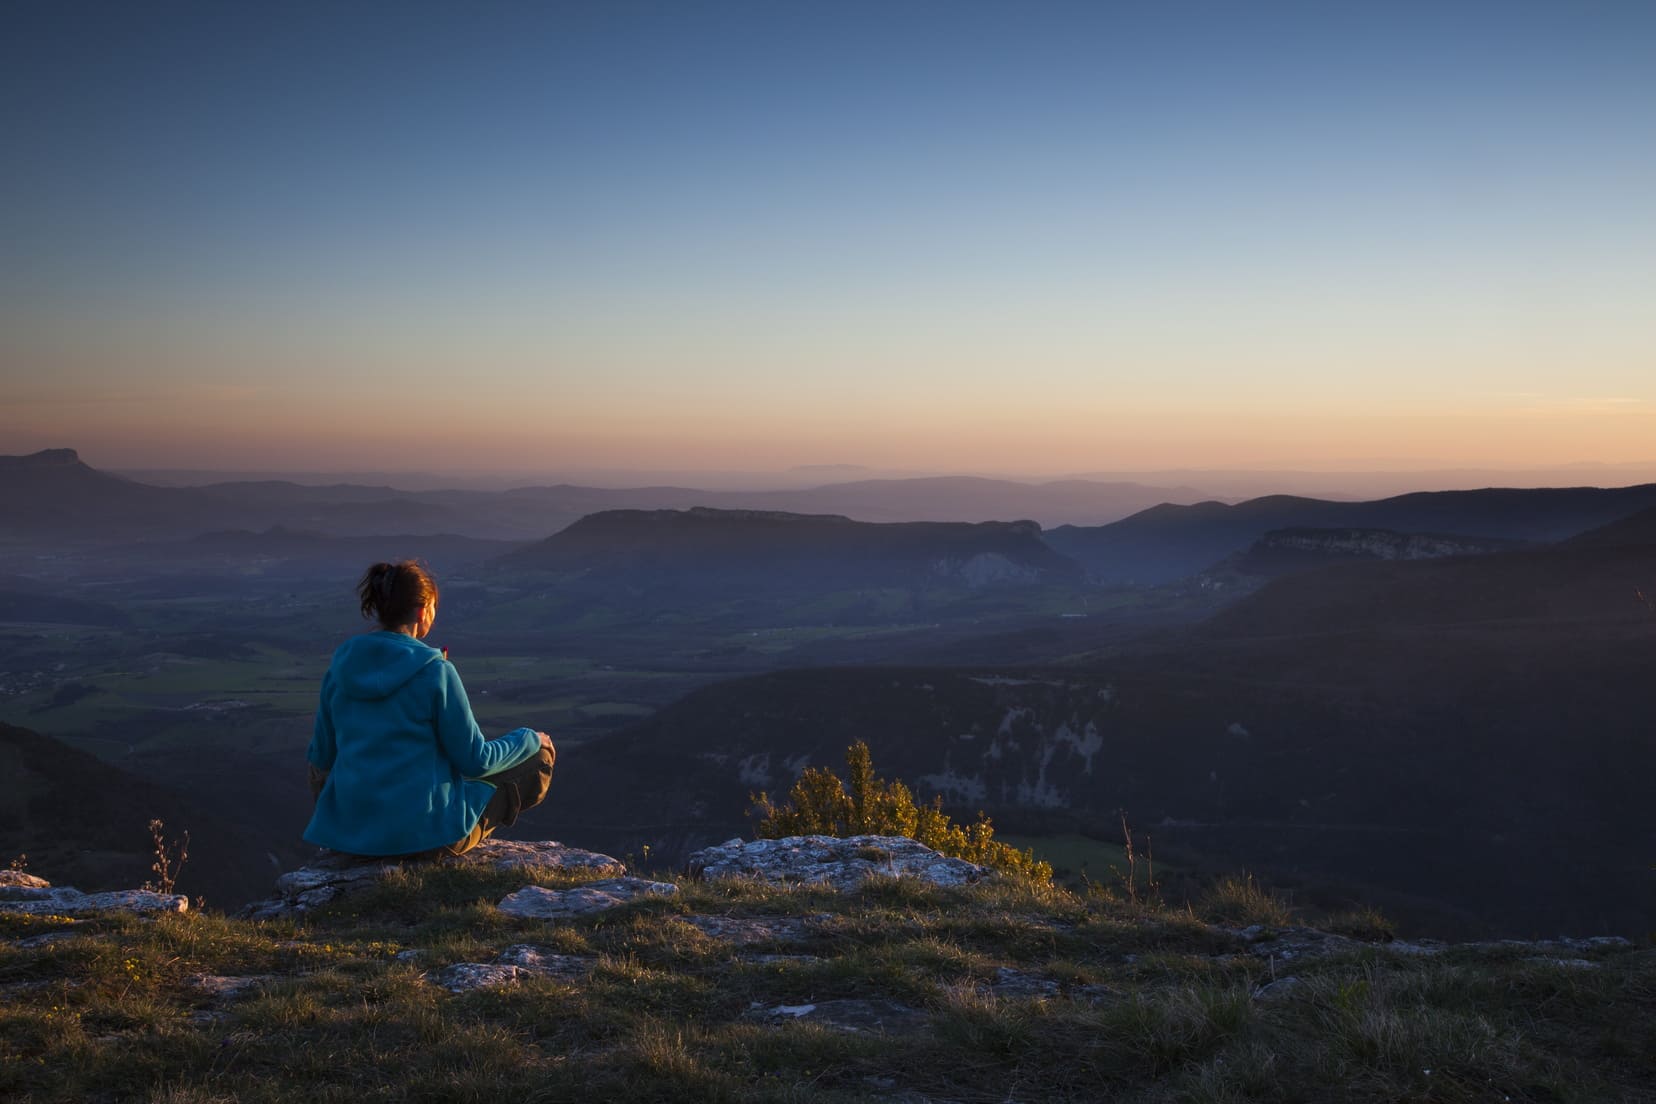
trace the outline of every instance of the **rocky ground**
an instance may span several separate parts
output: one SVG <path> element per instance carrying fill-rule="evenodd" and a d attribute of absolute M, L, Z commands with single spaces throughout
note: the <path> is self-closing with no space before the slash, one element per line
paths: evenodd
<path fill-rule="evenodd" d="M 639 876 L 611 857 L 550 842 L 489 842 L 459 860 L 409 865 L 327 857 L 279 877 L 273 895 L 234 918 L 188 911 L 185 898 L 148 892 L 85 895 L 15 871 L 0 877 L 0 1095 L 9 1100 L 503 1099 L 538 1092 L 546 1099 L 1219 1100 L 1656 1100 L 1656 952 L 1615 938 L 1454 945 L 1340 934 L 1299 926 L 1262 898 L 1255 918 L 1226 903 L 1224 921 L 1007 879 L 904 839 L 799 837 L 723 844 L 696 854 L 687 876 Z"/>

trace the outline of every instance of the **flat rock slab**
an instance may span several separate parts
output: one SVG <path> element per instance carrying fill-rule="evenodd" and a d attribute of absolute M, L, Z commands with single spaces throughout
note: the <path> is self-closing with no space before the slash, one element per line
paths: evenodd
<path fill-rule="evenodd" d="M 261 986 L 275 980 L 275 975 L 225 976 L 204 974 L 191 975 L 184 979 L 186 986 L 203 996 L 219 1000 L 231 1000 L 246 996 Z"/>
<path fill-rule="evenodd" d="M 305 866 L 281 875 L 275 880 L 275 896 L 246 906 L 239 915 L 251 919 L 267 919 L 304 913 L 373 884 L 390 873 L 414 866 L 462 867 L 489 870 L 541 870 L 572 871 L 620 875 L 626 873 L 624 864 L 608 855 L 567 846 L 555 841 L 487 840 L 461 856 L 436 859 L 368 859 L 325 851 Z"/>
<path fill-rule="evenodd" d="M 822 917 L 770 917 L 748 918 L 712 915 L 692 915 L 679 918 L 710 937 L 739 947 L 806 942 L 828 915 L 824 913 Z"/>
<path fill-rule="evenodd" d="M 574 981 L 584 979 L 592 972 L 596 960 L 591 956 L 569 955 L 553 952 L 545 948 L 527 944 L 520 944 L 507 948 L 497 959 L 497 963 L 516 966 L 520 970 L 536 976 L 550 977 L 562 981 Z"/>
<path fill-rule="evenodd" d="M 740 956 L 735 961 L 746 964 L 761 966 L 784 966 L 795 965 L 806 966 L 819 964 L 825 961 L 822 957 L 808 954 L 790 954 L 761 953 Z"/>
<path fill-rule="evenodd" d="M 924 1011 L 894 1001 L 881 999 L 838 999 L 815 1002 L 754 1008 L 748 1013 L 752 1018 L 774 1024 L 794 1022 L 811 1023 L 846 1032 L 892 1035 L 913 1033 L 923 1029 L 929 1021 Z"/>
<path fill-rule="evenodd" d="M 48 888 L 51 883 L 45 879 L 19 870 L 9 869 L 0 869 L 0 887 Z"/>
<path fill-rule="evenodd" d="M 157 893 L 144 890 L 127 890 L 85 894 L 72 887 L 45 887 L 12 885 L 0 887 L 0 912 L 34 915 L 76 915 L 104 911 L 122 911 L 135 913 L 184 912 L 188 910 L 188 899 L 182 895 Z"/>
<path fill-rule="evenodd" d="M 562 955 L 528 943 L 508 947 L 493 963 L 457 963 L 436 972 L 430 979 L 433 983 L 456 993 L 515 984 L 527 978 L 542 977 L 569 982 L 582 980 L 591 973 L 595 960 L 592 956 Z"/>
<path fill-rule="evenodd" d="M 431 982 L 456 994 L 484 988 L 493 988 L 516 983 L 524 972 L 514 964 L 456 963 L 439 971 L 430 977 Z"/>
<path fill-rule="evenodd" d="M 996 969 L 996 976 L 990 984 L 990 990 L 998 997 L 1005 999 L 1050 999 L 1060 996 L 1061 987 L 1057 981 L 1005 967 Z"/>
<path fill-rule="evenodd" d="M 502 899 L 498 906 L 505 914 L 526 919 L 561 919 L 598 913 L 621 906 L 641 897 L 654 895 L 669 896 L 678 892 L 677 885 L 630 877 L 598 880 L 568 889 L 549 889 L 537 886 L 526 886 Z"/>
<path fill-rule="evenodd" d="M 901 837 L 876 836 L 834 837 L 814 835 L 750 841 L 735 839 L 694 853 L 688 862 L 691 873 L 708 878 L 749 878 L 776 884 L 824 884 L 842 892 L 854 889 L 873 876 L 913 878 L 941 886 L 960 886 L 980 881 L 991 873 L 989 868 L 940 854 L 914 840 Z"/>

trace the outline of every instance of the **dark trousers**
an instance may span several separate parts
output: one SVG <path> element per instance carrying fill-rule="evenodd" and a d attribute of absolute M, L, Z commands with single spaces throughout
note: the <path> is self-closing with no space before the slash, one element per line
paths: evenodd
<path fill-rule="evenodd" d="M 433 854 L 458 856 L 478 845 L 497 828 L 514 824 L 521 812 L 540 804 L 546 796 L 553 773 L 556 752 L 549 748 L 542 748 L 536 755 L 518 765 L 483 779 L 495 786 L 495 792 L 485 807 L 476 825 L 467 836 L 445 847 L 437 849 Z"/>

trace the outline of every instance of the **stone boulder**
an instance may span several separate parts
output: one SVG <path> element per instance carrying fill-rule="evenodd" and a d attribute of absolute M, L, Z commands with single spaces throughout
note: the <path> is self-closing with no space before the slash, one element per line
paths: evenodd
<path fill-rule="evenodd" d="M 969 885 L 990 875 L 990 869 L 958 858 L 946 857 L 910 838 L 866 835 L 843 838 L 814 835 L 745 841 L 736 839 L 694 853 L 688 862 L 691 875 L 709 878 L 749 878 L 776 884 L 824 884 L 842 892 L 852 890 L 872 876 L 911 878 L 942 886 Z"/>
<path fill-rule="evenodd" d="M 454 865 L 479 866 L 496 870 L 512 870 L 516 869 L 580 871 L 609 876 L 619 876 L 626 873 L 626 867 L 621 861 L 601 853 L 570 847 L 555 841 L 525 841 L 488 839 L 466 854 L 444 862 Z"/>
<path fill-rule="evenodd" d="M 323 850 L 311 863 L 277 877 L 274 896 L 248 905 L 239 913 L 243 918 L 260 920 L 301 914 L 371 885 L 392 872 L 415 866 L 465 867 L 488 870 L 555 870 L 617 875 L 626 873 L 624 864 L 608 855 L 566 846 L 555 841 L 487 840 L 461 856 L 436 859 L 366 859 Z"/>

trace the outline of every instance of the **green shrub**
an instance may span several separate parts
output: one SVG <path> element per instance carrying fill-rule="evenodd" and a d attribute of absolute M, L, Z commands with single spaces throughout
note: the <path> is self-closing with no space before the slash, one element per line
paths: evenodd
<path fill-rule="evenodd" d="M 938 852 L 1046 883 L 1052 879 L 1051 864 L 1035 859 L 1031 850 L 1020 851 L 994 839 L 991 820 L 980 812 L 978 821 L 962 828 L 943 812 L 941 795 L 924 805 L 917 805 L 911 791 L 900 781 L 886 781 L 875 777 L 868 745 L 860 740 L 847 749 L 846 760 L 849 771 L 849 793 L 843 780 L 826 768 L 807 768 L 791 789 L 785 804 L 778 806 L 763 792 L 752 797 L 760 820 L 756 834 L 761 838 L 819 834 L 843 838 L 861 835 L 901 836 L 914 839 Z"/>

